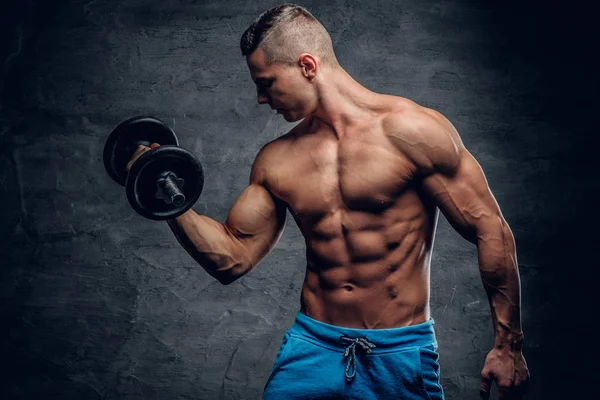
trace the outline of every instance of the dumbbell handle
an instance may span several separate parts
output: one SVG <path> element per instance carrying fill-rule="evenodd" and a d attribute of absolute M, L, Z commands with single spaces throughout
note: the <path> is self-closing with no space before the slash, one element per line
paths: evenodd
<path fill-rule="evenodd" d="M 186 198 L 181 190 L 180 185 L 183 186 L 183 179 L 179 179 L 173 172 L 169 172 L 165 178 L 161 178 L 157 180 L 157 185 L 159 188 L 159 192 L 156 197 L 161 198 L 166 202 L 170 204 L 171 203 L 178 207 L 185 203 Z M 166 198 L 162 194 L 166 194 Z M 163 193 L 159 193 L 162 190 Z"/>
<path fill-rule="evenodd" d="M 172 204 L 178 207 L 185 203 L 185 196 L 178 185 L 183 185 L 183 180 L 178 178 L 173 172 L 169 172 L 165 178 L 161 178 L 157 180 L 157 187 L 164 193 L 158 193 L 157 197 L 162 199 L 169 204 Z M 157 142 L 139 141 L 135 143 L 135 150 L 140 146 L 151 147 L 152 144 Z"/>

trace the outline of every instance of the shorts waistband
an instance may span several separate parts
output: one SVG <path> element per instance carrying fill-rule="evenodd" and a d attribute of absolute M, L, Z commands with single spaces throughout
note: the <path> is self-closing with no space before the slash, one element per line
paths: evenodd
<path fill-rule="evenodd" d="M 406 347 L 419 347 L 433 345 L 437 350 L 437 343 L 433 326 L 435 323 L 432 317 L 426 322 L 418 324 L 396 328 L 380 329 L 362 329 L 341 327 L 325 323 L 314 319 L 299 311 L 291 328 L 290 327 L 291 334 L 313 339 L 327 346 L 342 349 L 342 350 L 348 346 L 347 340 L 341 340 L 342 336 L 355 339 L 364 338 L 376 346 L 372 351 L 373 353 Z"/>

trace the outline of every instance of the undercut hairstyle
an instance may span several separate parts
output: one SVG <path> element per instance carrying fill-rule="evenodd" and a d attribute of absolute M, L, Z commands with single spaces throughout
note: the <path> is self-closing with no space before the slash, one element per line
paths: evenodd
<path fill-rule="evenodd" d="M 266 11 L 256 18 L 242 35 L 240 45 L 243 56 L 248 56 L 259 48 L 263 49 L 267 65 L 277 62 L 296 67 L 299 55 L 305 52 L 319 57 L 325 63 L 331 66 L 339 66 L 338 62 L 334 52 L 331 37 L 325 28 L 306 8 L 293 4 L 282 4 Z"/>

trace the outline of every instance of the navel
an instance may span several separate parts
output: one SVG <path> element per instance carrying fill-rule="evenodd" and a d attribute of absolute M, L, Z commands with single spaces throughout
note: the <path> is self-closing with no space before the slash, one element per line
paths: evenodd
<path fill-rule="evenodd" d="M 394 286 L 389 286 L 385 288 L 390 299 L 395 299 L 397 296 L 398 298 L 398 293 L 396 287 Z"/>

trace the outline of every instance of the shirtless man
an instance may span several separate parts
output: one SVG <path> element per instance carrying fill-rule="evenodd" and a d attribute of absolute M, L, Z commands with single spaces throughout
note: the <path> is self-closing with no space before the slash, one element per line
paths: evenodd
<path fill-rule="evenodd" d="M 307 262 L 298 315 L 291 329 L 286 333 L 264 392 L 263 399 L 443 399 L 436 342 L 429 307 L 431 254 L 439 208 L 460 235 L 477 246 L 480 274 L 490 303 L 495 334 L 495 346 L 487 355 L 481 376 L 480 396 L 488 399 L 492 381 L 498 383 L 500 399 L 522 398 L 530 376 L 522 352 L 523 338 L 520 311 L 520 284 L 513 236 L 489 188 L 480 165 L 466 149 L 454 127 L 443 115 L 405 98 L 375 93 L 360 85 L 337 62 L 328 32 L 305 8 L 287 4 L 270 9 L 258 17 L 242 36 L 241 47 L 257 89 L 258 102 L 277 110 L 288 122 L 302 121 L 288 133 L 263 146 L 252 165 L 249 185 L 233 205 L 224 224 L 190 210 L 168 223 L 181 245 L 212 276 L 226 286 L 248 273 L 274 248 L 284 228 L 286 209 L 291 212 L 305 239 Z"/>

